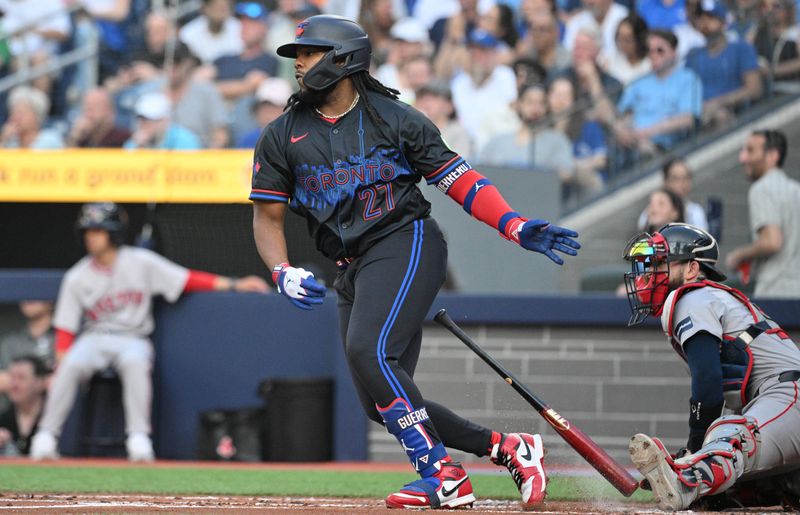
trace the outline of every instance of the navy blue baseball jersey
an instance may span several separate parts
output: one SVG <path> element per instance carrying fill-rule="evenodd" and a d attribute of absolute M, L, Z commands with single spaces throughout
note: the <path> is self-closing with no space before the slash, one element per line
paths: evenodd
<path fill-rule="evenodd" d="M 445 145 L 436 126 L 418 111 L 404 103 L 370 91 L 368 99 L 387 124 L 377 126 L 368 114 L 362 98 L 353 110 L 333 123 L 322 118 L 311 109 L 299 103 L 265 128 L 255 148 L 251 200 L 288 202 L 291 209 L 307 219 L 309 230 L 319 250 L 331 259 L 360 256 L 377 241 L 400 228 L 429 214 L 431 207 L 416 185 L 423 177 L 440 185 L 442 177 L 449 175 L 453 180 L 470 169 L 469 165 Z"/>

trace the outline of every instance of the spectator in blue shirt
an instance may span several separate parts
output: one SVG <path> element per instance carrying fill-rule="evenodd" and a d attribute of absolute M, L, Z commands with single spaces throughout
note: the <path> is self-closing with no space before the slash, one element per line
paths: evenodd
<path fill-rule="evenodd" d="M 131 137 L 123 146 L 127 149 L 137 149 L 142 148 L 172 150 L 193 150 L 202 149 L 200 138 L 188 129 L 177 124 L 171 123 L 171 103 L 165 94 L 160 92 L 152 92 L 143 94 L 137 101 L 135 106 L 136 120 L 135 129 Z"/>
<path fill-rule="evenodd" d="M 736 109 L 760 98 L 763 90 L 755 50 L 751 44 L 743 40 L 729 41 L 726 32 L 727 9 L 717 0 L 700 3 L 701 13 L 699 23 L 700 30 L 707 39 L 706 47 L 696 48 L 689 52 L 686 59 L 686 67 L 696 72 L 703 84 L 704 113 L 703 118 L 706 123 L 712 122 L 719 125 L 730 122 Z"/>
<path fill-rule="evenodd" d="M 627 86 L 618 105 L 618 112 L 630 115 L 616 124 L 614 130 L 618 142 L 627 148 L 651 153 L 654 145 L 662 150 L 671 148 L 679 139 L 693 128 L 695 122 L 702 114 L 703 86 L 694 72 L 679 66 L 677 55 L 677 39 L 670 31 L 654 30 L 648 35 L 648 52 L 654 71 Z"/>
<path fill-rule="evenodd" d="M 685 0 L 640 0 L 636 2 L 637 13 L 644 19 L 650 29 L 657 29 L 672 30 L 675 26 L 686 22 Z"/>

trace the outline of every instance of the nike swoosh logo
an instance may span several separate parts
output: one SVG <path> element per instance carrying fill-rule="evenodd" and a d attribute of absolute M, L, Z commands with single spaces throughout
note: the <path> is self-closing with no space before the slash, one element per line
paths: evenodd
<path fill-rule="evenodd" d="M 448 497 L 458 490 L 459 487 L 468 480 L 468 477 L 464 477 L 463 479 L 456 484 L 453 488 L 449 489 L 445 488 L 443 484 L 442 493 L 443 497 Z"/>
<path fill-rule="evenodd" d="M 525 448 L 526 454 L 521 455 L 522 459 L 527 461 L 531 460 L 532 456 L 532 454 L 531 450 L 529 446 L 525 440 L 521 440 L 525 446 Z"/>
<path fill-rule="evenodd" d="M 301 140 L 308 136 L 308 132 L 298 137 L 292 136 L 290 137 L 290 141 L 292 144 L 296 143 Z"/>

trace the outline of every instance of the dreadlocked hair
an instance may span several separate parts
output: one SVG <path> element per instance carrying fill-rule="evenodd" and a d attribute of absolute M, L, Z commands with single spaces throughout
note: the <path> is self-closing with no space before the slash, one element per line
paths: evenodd
<path fill-rule="evenodd" d="M 370 75 L 367 71 L 362 70 L 350 75 L 356 90 L 364 102 L 368 114 L 376 125 L 380 125 L 386 123 L 374 107 L 369 101 L 367 91 L 373 91 L 396 100 L 398 99 L 400 92 L 397 90 L 386 86 Z M 283 111 L 289 110 L 302 103 L 299 92 L 295 92 L 290 96 Z"/>
<path fill-rule="evenodd" d="M 386 86 L 370 75 L 367 71 L 362 70 L 355 73 L 351 76 L 354 86 L 364 102 L 368 114 L 374 123 L 379 126 L 386 123 L 370 102 L 366 91 L 373 91 L 393 99 L 397 100 L 399 96 L 400 92 L 397 90 Z"/>

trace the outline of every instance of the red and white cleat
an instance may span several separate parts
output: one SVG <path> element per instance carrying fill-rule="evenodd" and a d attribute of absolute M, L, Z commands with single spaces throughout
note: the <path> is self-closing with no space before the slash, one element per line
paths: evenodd
<path fill-rule="evenodd" d="M 501 435 L 500 442 L 493 445 L 491 451 L 491 459 L 494 464 L 506 466 L 511 474 L 521 494 L 523 504 L 528 507 L 541 503 L 546 495 L 546 476 L 543 464 L 544 449 L 541 436 L 524 433 L 510 433 Z"/>
<path fill-rule="evenodd" d="M 467 507 L 472 506 L 475 500 L 471 483 L 467 474 L 459 463 L 453 462 L 442 463 L 442 469 L 433 476 L 417 480 L 404 486 L 401 490 L 388 496 L 385 500 L 387 508 L 430 508 L 435 509 Z"/>

